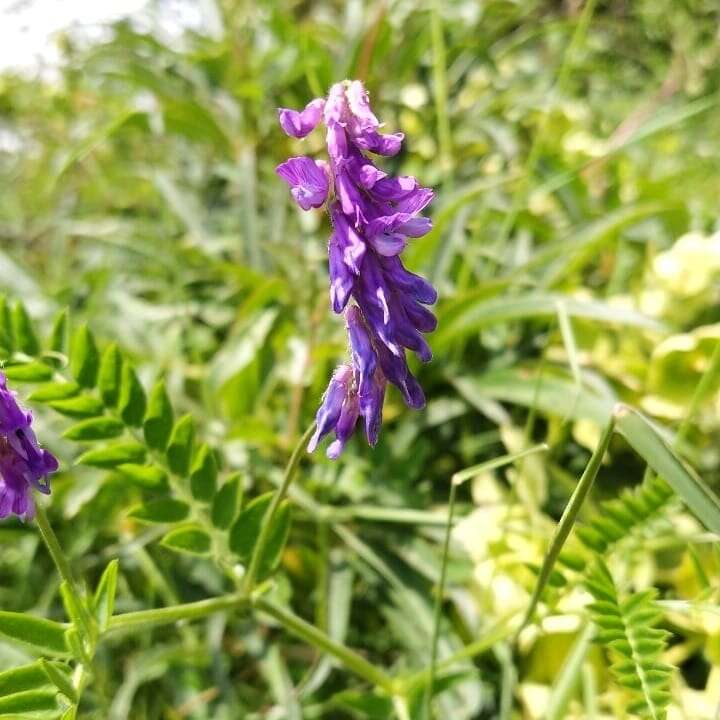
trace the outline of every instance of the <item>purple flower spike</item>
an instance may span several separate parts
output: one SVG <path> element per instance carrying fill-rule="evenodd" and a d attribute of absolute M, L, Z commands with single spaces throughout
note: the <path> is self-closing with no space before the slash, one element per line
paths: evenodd
<path fill-rule="evenodd" d="M 301 139 L 308 135 L 319 123 L 323 113 L 324 99 L 315 99 L 306 105 L 303 111 L 299 112 L 291 109 L 282 108 L 278 109 L 278 115 L 280 124 L 285 133 L 289 136 Z"/>
<path fill-rule="evenodd" d="M 433 199 L 433 190 L 422 187 L 413 176 L 389 177 L 365 153 L 392 156 L 400 152 L 404 134 L 380 134 L 381 123 L 373 112 L 366 89 L 360 81 L 346 81 L 332 85 L 326 99 L 315 99 L 302 111 L 280 110 L 280 122 L 285 133 L 302 138 L 323 120 L 330 163 L 327 172 L 310 158 L 292 158 L 278 167 L 278 174 L 290 184 L 293 197 L 305 209 L 326 204 L 334 229 L 328 245 L 331 306 L 336 313 L 345 312 L 352 364 L 339 366 L 334 373 L 317 414 L 317 429 L 307 448 L 312 453 L 322 437 L 334 430 L 336 439 L 326 450 L 330 459 L 338 458 L 362 417 L 368 442 L 372 447 L 378 441 L 387 381 L 398 387 L 408 407 L 421 408 L 425 403 L 424 392 L 409 369 L 405 351 L 413 351 L 425 363 L 433 356 L 423 334 L 434 331 L 437 319 L 425 306 L 435 303 L 438 293 L 428 281 L 404 268 L 399 256 L 411 239 L 423 236 L 433 228 L 430 218 L 419 215 Z"/>
<path fill-rule="evenodd" d="M 39 447 L 34 433 L 31 427 L 32 415 L 17 404 L 14 394 L 8 389 L 5 376 L 0 372 L 0 519 L 14 514 L 25 520 L 33 519 L 35 512 L 35 507 L 32 492 L 33 487 L 46 495 L 50 492 L 48 476 L 58 469 L 58 462 L 50 452 Z"/>
<path fill-rule="evenodd" d="M 320 208 L 326 201 L 329 188 L 329 183 L 326 171 L 319 163 L 306 156 L 292 157 L 276 168 L 276 173 L 290 185 L 293 198 L 302 209 L 307 211 L 311 208 Z"/>

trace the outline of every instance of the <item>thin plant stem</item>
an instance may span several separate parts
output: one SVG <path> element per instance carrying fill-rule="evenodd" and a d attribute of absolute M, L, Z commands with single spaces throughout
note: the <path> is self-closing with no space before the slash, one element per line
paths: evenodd
<path fill-rule="evenodd" d="M 271 503 L 263 518 L 257 540 L 242 584 L 242 588 L 246 594 L 250 593 L 254 586 L 256 578 L 272 528 L 272 524 L 280 505 L 286 496 L 291 483 L 295 475 L 305 448 L 316 427 L 315 423 L 312 423 L 302 436 L 295 447 L 285 469 L 282 483 L 273 496 Z"/>
<path fill-rule="evenodd" d="M 346 646 L 337 642 L 318 628 L 286 609 L 265 598 L 258 598 L 253 603 L 254 608 L 278 621 L 287 631 L 339 660 L 345 668 L 368 681 L 391 696 L 396 694 L 395 684 L 391 677 L 368 661 L 360 655 Z"/>
<path fill-rule="evenodd" d="M 431 720 L 432 716 L 432 701 L 436 672 L 437 655 L 442 614 L 442 609 L 447 573 L 447 568 L 451 535 L 458 483 L 457 476 L 453 476 L 449 495 L 448 508 L 448 513 L 443 546 L 441 572 L 435 601 L 433 631 L 431 645 L 431 652 L 427 686 L 425 693 L 425 717 Z"/>
<path fill-rule="evenodd" d="M 597 446 L 586 466 L 556 528 L 555 532 L 545 557 L 524 619 L 518 630 L 518 634 L 530 620 L 546 586 L 558 556 L 573 527 L 582 506 L 593 485 L 615 429 L 617 415 L 623 410 L 620 405 L 613 412 L 605 428 Z"/>
<path fill-rule="evenodd" d="M 249 606 L 249 600 L 242 594 L 235 593 L 204 600 L 161 608 L 125 613 L 113 616 L 110 620 L 107 632 L 109 634 L 145 627 L 175 623 L 179 621 L 203 618 L 221 611 L 243 609 Z"/>
<path fill-rule="evenodd" d="M 67 558 L 61 547 L 57 538 L 49 522 L 44 509 L 40 504 L 37 504 L 35 520 L 43 540 L 60 575 L 67 584 L 73 594 L 81 607 L 83 603 Z"/>

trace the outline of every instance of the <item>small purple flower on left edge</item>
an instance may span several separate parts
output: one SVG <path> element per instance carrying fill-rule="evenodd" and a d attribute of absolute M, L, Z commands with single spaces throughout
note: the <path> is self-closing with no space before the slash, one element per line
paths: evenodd
<path fill-rule="evenodd" d="M 0 519 L 14 514 L 25 520 L 33 519 L 35 512 L 35 506 L 32 493 L 33 488 L 45 494 L 50 493 L 48 476 L 58 469 L 58 462 L 52 453 L 39 447 L 32 426 L 32 414 L 19 406 L 12 391 L 8 389 L 5 375 L 0 372 Z"/>

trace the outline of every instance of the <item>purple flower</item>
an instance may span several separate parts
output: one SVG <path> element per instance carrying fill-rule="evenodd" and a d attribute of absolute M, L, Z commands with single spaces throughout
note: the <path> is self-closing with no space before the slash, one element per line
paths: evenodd
<path fill-rule="evenodd" d="M 292 196 L 303 210 L 321 207 L 326 201 L 329 188 L 328 174 L 319 161 L 317 162 L 305 156 L 291 158 L 277 167 L 275 172 L 290 185 Z"/>
<path fill-rule="evenodd" d="M 432 229 L 431 219 L 418 214 L 434 199 L 432 189 L 421 187 L 413 176 L 389 177 L 365 153 L 392 156 L 400 151 L 404 134 L 380 134 L 381 125 L 370 106 L 368 94 L 361 81 L 345 81 L 332 86 L 326 99 L 315 99 L 302 111 L 280 110 L 280 122 L 286 134 L 302 138 L 324 120 L 329 161 L 328 176 L 320 177 L 321 167 L 309 158 L 292 158 L 278 167 L 278 173 L 291 185 L 293 197 L 305 209 L 326 203 L 334 229 L 328 245 L 331 306 L 336 313 L 345 312 L 352 364 L 341 365 L 334 373 L 317 414 L 317 429 L 307 449 L 313 452 L 321 438 L 334 430 L 336 439 L 328 448 L 329 457 L 337 457 L 354 431 L 358 419 L 362 417 L 369 445 L 377 443 L 387 381 L 399 388 L 408 406 L 421 409 L 425 402 L 423 391 L 407 365 L 406 350 L 414 351 L 421 361 L 428 362 L 433 355 L 423 335 L 436 329 L 436 318 L 425 306 L 436 302 L 437 292 L 425 279 L 405 269 L 399 256 L 411 239 L 423 236 Z M 334 199 L 328 192 L 334 187 Z"/>
<path fill-rule="evenodd" d="M 341 365 L 334 372 L 316 415 L 316 429 L 308 445 L 308 451 L 313 452 L 322 438 L 333 430 L 337 429 L 343 414 L 343 407 L 349 402 L 354 404 L 353 375 L 353 369 L 348 365 Z M 347 412 L 343 422 L 347 426 Z"/>
<path fill-rule="evenodd" d="M 307 104 L 304 110 L 299 112 L 294 110 L 286 109 L 282 108 L 278 109 L 278 117 L 282 128 L 287 135 L 297 138 L 303 138 L 311 132 L 318 124 L 322 116 L 324 100 L 320 99 L 316 99 Z"/>
<path fill-rule="evenodd" d="M 58 467 L 57 459 L 48 451 L 40 448 L 31 427 L 32 419 L 31 413 L 22 409 L 17 403 L 14 394 L 8 389 L 5 376 L 0 372 L 0 518 L 4 518 L 13 513 L 26 520 L 34 516 L 35 508 L 32 492 L 33 487 L 46 495 L 50 492 L 48 475 L 56 471 Z"/>

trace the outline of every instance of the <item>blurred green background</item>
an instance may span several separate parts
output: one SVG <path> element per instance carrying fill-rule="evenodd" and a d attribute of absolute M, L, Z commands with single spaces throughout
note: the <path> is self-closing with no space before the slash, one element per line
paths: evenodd
<path fill-rule="evenodd" d="M 326 261 L 327 219 L 297 210 L 273 168 L 290 154 L 324 154 L 322 132 L 300 142 L 285 138 L 276 123 L 276 107 L 300 107 L 342 78 L 363 78 L 385 130 L 406 132 L 405 149 L 381 164 L 385 171 L 416 175 L 436 190 L 433 231 L 407 248 L 407 265 L 432 279 L 440 291 L 433 363 L 417 369 L 429 401 L 425 412 L 408 411 L 395 391 L 389 393 L 381 442 L 373 451 L 356 439 L 336 464 L 318 455 L 304 463 L 297 485 L 323 507 L 300 503 L 274 592 L 380 665 L 402 671 L 427 666 L 450 477 L 463 468 L 542 440 L 551 450 L 506 470 L 483 473 L 460 490 L 440 639 L 441 658 L 525 607 L 552 531 L 601 433 L 594 400 L 629 402 L 669 431 L 686 418 L 691 425 L 680 450 L 711 486 L 719 485 L 720 389 L 715 381 L 690 418 L 690 398 L 720 338 L 720 126 L 718 114 L 720 8 L 715 0 L 490 0 L 333 2 L 211 0 L 188 4 L 201 20 L 181 31 L 127 17 L 105 25 L 100 33 L 61 32 L 59 64 L 40 74 L 8 67 L 0 77 L 0 291 L 25 302 L 45 334 L 59 308 L 88 323 L 102 342 L 117 341 L 133 359 L 146 388 L 162 374 L 177 410 L 194 413 L 203 438 L 221 450 L 225 472 L 240 471 L 248 494 L 270 489 L 298 435 L 310 424 L 331 370 L 345 352 L 342 322 L 328 310 Z M 101 653 L 86 718 L 391 718 L 388 702 L 275 627 L 218 616 L 205 624 L 128 638 Z M 583 621 L 581 583 L 561 576 L 540 626 L 529 629 L 514 648 L 499 641 L 444 681 L 438 704 L 449 718 L 626 718 L 625 691 L 611 682 L 602 649 L 587 647 L 572 675 L 562 674 Z M 674 665 L 670 719 L 711 719 L 720 700 L 719 557 L 714 540 L 673 501 L 624 538 L 612 560 L 625 588 L 657 588 L 667 609 L 662 625 L 672 633 L 665 659 Z M 110 557 L 121 556 L 120 611 L 197 599 L 223 591 L 223 577 L 205 560 L 180 557 L 156 544 L 159 534 L 126 517 L 147 491 L 98 470 L 71 467 L 75 448 L 58 437 L 68 423 L 41 412 L 45 444 L 58 451 L 67 469 L 55 482 L 51 508 L 57 532 L 82 573 L 95 578 Z M 9 523 L 0 528 L 0 606 L 62 617 L 50 564 L 30 527 Z M 618 437 L 580 520 L 589 523 L 601 503 L 643 480 L 643 461 Z M 0 666 L 18 664 L 18 651 L 0 643 Z M 171 16 L 178 4 L 156 3 Z M 562 711 L 549 714 L 562 691 Z"/>

